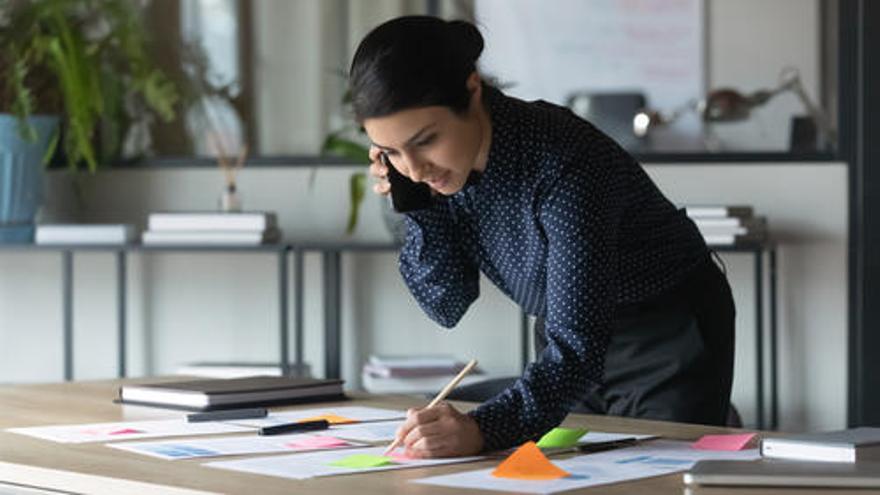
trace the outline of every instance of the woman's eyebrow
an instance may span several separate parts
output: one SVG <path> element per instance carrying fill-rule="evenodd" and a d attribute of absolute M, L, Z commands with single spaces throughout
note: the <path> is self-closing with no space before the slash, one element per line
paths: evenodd
<path fill-rule="evenodd" d="M 433 123 L 428 124 L 422 128 L 404 142 L 404 146 L 410 146 L 421 138 L 423 134 L 429 130 L 436 125 L 436 122 L 431 122 Z M 374 145 L 379 148 L 386 151 L 393 151 L 394 149 L 390 147 L 386 146 L 373 142 Z"/>
<path fill-rule="evenodd" d="M 421 136 L 431 128 L 436 125 L 436 121 L 425 126 L 412 136 L 405 142 L 405 146 L 409 146 L 418 141 Z"/>

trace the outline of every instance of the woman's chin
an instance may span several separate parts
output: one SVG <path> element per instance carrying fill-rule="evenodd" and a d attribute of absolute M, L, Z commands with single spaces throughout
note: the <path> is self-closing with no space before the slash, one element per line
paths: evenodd
<path fill-rule="evenodd" d="M 450 187 L 450 185 L 446 185 L 446 186 L 438 188 L 432 186 L 431 189 L 438 194 L 446 196 L 450 196 L 455 194 L 461 190 L 461 187 Z"/>
<path fill-rule="evenodd" d="M 442 195 L 449 196 L 458 192 L 462 189 L 464 184 L 459 182 L 455 177 L 447 176 L 442 182 L 429 184 L 432 190 Z"/>

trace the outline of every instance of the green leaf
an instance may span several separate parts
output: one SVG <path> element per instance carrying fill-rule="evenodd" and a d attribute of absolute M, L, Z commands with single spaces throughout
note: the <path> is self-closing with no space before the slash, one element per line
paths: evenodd
<path fill-rule="evenodd" d="M 366 174 L 362 172 L 353 173 L 349 180 L 350 198 L 350 206 L 349 217 L 346 229 L 346 233 L 350 235 L 353 233 L 357 225 L 360 207 L 365 197 L 366 185 Z"/>
<path fill-rule="evenodd" d="M 333 155 L 347 158 L 358 163 L 369 163 L 369 150 L 366 146 L 351 140 L 341 137 L 337 134 L 331 134 L 325 140 L 322 146 L 321 153 L 324 155 Z"/>
<path fill-rule="evenodd" d="M 59 141 L 60 133 L 60 129 L 56 126 L 53 132 L 43 156 L 42 161 L 43 166 L 49 165 L 50 161 L 56 150 Z"/>
<path fill-rule="evenodd" d="M 337 134 L 331 134 L 325 139 L 321 151 L 322 155 L 332 155 L 344 157 L 359 163 L 370 163 L 368 147 L 354 141 L 341 137 Z M 360 207 L 364 199 L 366 188 L 366 174 L 361 171 L 352 175 L 349 182 L 350 196 L 350 205 L 349 216 L 345 232 L 350 235 L 356 228 L 359 216 Z"/>
<path fill-rule="evenodd" d="M 12 104 L 12 110 L 18 117 L 18 128 L 20 136 L 26 141 L 32 143 L 36 141 L 37 137 L 36 130 L 30 121 L 29 117 L 33 112 L 34 103 L 32 94 L 30 90 L 25 84 L 28 72 L 28 60 L 26 56 L 23 56 L 14 62 L 9 76 L 11 85 L 15 94 L 15 99 Z M 11 48 L 7 54 L 13 61 L 16 57 L 15 49 Z"/>
<path fill-rule="evenodd" d="M 95 126 L 96 117 L 88 100 L 88 91 L 84 89 L 84 83 L 79 70 L 75 43 L 67 36 L 67 45 L 61 41 L 64 37 L 51 40 L 49 47 L 49 52 L 60 79 L 66 114 L 66 119 L 69 131 L 65 139 L 64 145 L 68 155 L 68 164 L 71 169 L 75 169 L 78 161 L 82 159 L 86 161 L 90 172 L 96 172 L 97 164 L 91 140 L 91 133 Z"/>
<path fill-rule="evenodd" d="M 174 105 L 178 102 L 177 92 L 173 82 L 168 79 L 159 70 L 155 70 L 150 73 L 145 82 L 144 89 L 144 97 L 146 101 L 159 115 L 164 121 L 168 122 L 174 119 L 175 115 Z"/>

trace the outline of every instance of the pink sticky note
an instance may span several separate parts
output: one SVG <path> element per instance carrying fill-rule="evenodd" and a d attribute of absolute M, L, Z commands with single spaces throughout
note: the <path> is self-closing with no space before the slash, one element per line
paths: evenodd
<path fill-rule="evenodd" d="M 297 449 L 318 449 L 336 447 L 350 445 L 347 441 L 328 436 L 310 436 L 287 443 L 288 446 Z"/>
<path fill-rule="evenodd" d="M 126 428 L 122 429 L 108 432 L 109 435 L 119 435 L 134 434 L 143 433 L 143 431 L 138 430 L 130 428 Z"/>
<path fill-rule="evenodd" d="M 745 434 L 709 435 L 702 436 L 699 440 L 692 444 L 693 448 L 702 450 L 725 451 L 736 451 L 745 449 L 756 435 L 753 433 Z"/>
<path fill-rule="evenodd" d="M 402 453 L 393 452 L 388 455 L 389 458 L 396 462 L 404 463 L 418 460 L 418 459 L 407 455 L 401 452 Z"/>

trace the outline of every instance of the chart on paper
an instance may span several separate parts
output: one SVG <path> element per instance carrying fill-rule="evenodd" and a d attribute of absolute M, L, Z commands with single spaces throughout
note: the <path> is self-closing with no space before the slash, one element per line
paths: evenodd
<path fill-rule="evenodd" d="M 187 439 L 141 442 L 125 442 L 108 444 L 109 447 L 167 460 L 174 460 L 239 455 L 285 452 L 299 452 L 364 447 L 368 444 L 345 440 L 331 436 L 312 434 L 296 434 L 294 435 L 260 436 L 256 435 L 201 439 Z"/>
<path fill-rule="evenodd" d="M 248 432 L 253 432 L 253 428 L 227 423 L 214 422 L 196 423 L 189 423 L 184 419 L 179 419 L 144 421 L 63 425 L 15 428 L 7 429 L 10 432 L 35 437 L 46 440 L 64 443 L 106 442 L 161 437 L 188 436 L 229 433 Z"/>

